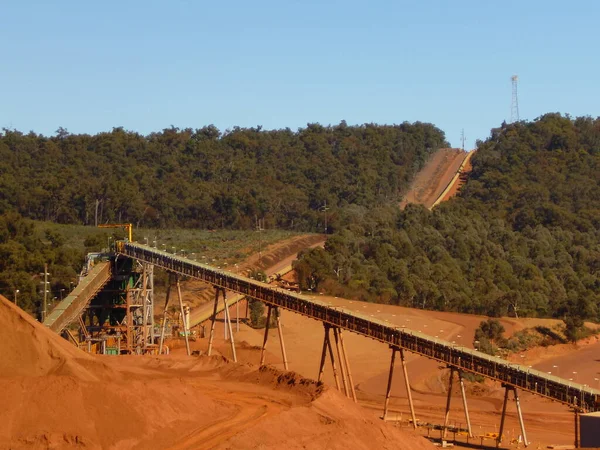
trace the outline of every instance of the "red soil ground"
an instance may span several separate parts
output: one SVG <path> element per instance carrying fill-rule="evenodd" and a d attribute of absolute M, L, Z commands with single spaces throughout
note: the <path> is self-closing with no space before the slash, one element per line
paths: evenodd
<path fill-rule="evenodd" d="M 446 339 L 460 346 L 472 347 L 474 331 L 486 317 L 419 310 L 394 306 L 373 304 L 319 296 L 322 300 L 403 326 Z M 345 337 L 359 402 L 364 407 L 373 411 L 374 417 L 381 414 L 388 375 L 391 352 L 385 345 L 347 332 Z M 585 342 L 535 349 L 520 355 L 512 356 L 515 362 L 551 372 L 556 375 L 595 387 L 599 384 L 594 380 L 600 376 L 600 342 L 594 337 Z M 421 422 L 443 424 L 449 370 L 440 368 L 439 363 L 409 353 L 407 359 L 417 417 Z M 564 406 L 527 393 L 520 393 L 529 441 L 537 447 L 554 444 L 567 445 L 573 442 L 573 414 Z M 323 326 L 318 322 L 284 311 L 282 317 L 285 342 L 290 368 L 306 377 L 316 378 L 323 336 Z M 474 433 L 478 435 L 497 432 L 500 419 L 503 391 L 499 384 L 488 381 L 484 383 L 467 383 L 469 406 Z M 255 330 L 242 325 L 236 336 L 238 359 L 245 363 L 258 363 L 264 330 Z M 408 427 L 407 421 L 410 416 L 402 374 L 398 361 L 392 391 L 391 407 L 404 427 Z M 553 320 L 502 318 L 502 322 L 509 335 L 525 327 L 542 324 L 552 326 Z M 269 335 L 267 362 L 278 368 L 283 368 L 277 332 L 273 330 Z M 510 401 L 508 409 L 505 446 L 520 435 L 514 402 Z M 455 381 L 452 402 L 451 423 L 464 426 L 465 422 L 459 391 Z M 231 352 L 229 344 L 224 342 L 222 323 L 217 325 L 217 349 L 228 357 Z M 335 387 L 330 366 L 326 366 L 325 383 Z M 195 342 L 195 348 L 203 351 L 206 347 L 206 339 Z M 488 440 L 483 443 L 492 447 L 495 442 Z"/>
<path fill-rule="evenodd" d="M 382 422 L 338 393 L 293 373 L 282 373 L 272 368 L 259 369 L 248 364 L 232 364 L 220 357 L 192 357 L 173 355 L 158 357 L 125 357 L 91 356 L 77 349 L 34 320 L 4 298 L 0 297 L 0 386 L 2 405 L 0 412 L 0 449 L 199 449 L 206 448 L 317 449 L 368 448 L 423 449 L 432 448 L 430 443 L 412 433 Z"/>

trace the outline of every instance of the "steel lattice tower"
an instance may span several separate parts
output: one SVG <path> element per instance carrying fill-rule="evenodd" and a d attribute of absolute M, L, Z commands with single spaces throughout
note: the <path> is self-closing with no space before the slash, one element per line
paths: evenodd
<path fill-rule="evenodd" d="M 512 83 L 512 90 L 511 113 L 511 118 L 510 123 L 514 123 L 519 121 L 518 93 L 517 89 L 518 79 L 518 75 L 514 75 L 511 77 Z"/>

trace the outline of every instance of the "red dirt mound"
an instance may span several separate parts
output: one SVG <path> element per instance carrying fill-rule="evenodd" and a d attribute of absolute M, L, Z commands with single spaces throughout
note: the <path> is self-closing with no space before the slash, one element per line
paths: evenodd
<path fill-rule="evenodd" d="M 75 347 L 41 324 L 5 298 L 0 295 L 0 360 L 0 377 L 21 376 L 66 375 L 74 375 L 80 378 L 95 379 L 102 365 L 94 360 L 91 356 Z M 98 365 L 95 376 L 87 369 L 94 364 Z"/>
<path fill-rule="evenodd" d="M 284 373 L 271 368 L 258 369 L 250 365 L 235 364 L 218 357 L 180 357 L 176 355 L 157 357 L 129 356 L 112 357 L 90 356 L 72 346 L 3 298 L 0 298 L 0 387 L 2 407 L 0 411 L 0 449 L 118 449 L 137 450 L 221 448 L 374 448 L 424 449 L 433 447 L 421 438 L 374 419 L 370 414 L 339 394 L 293 373 Z"/>

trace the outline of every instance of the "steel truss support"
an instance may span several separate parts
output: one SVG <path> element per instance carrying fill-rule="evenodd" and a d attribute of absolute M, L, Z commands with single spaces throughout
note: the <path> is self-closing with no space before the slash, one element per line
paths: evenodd
<path fill-rule="evenodd" d="M 285 371 L 289 370 L 287 357 L 285 347 L 282 330 L 281 319 L 280 311 L 279 311 L 278 307 L 275 307 L 275 313 L 280 344 L 281 348 L 283 363 Z"/>
<path fill-rule="evenodd" d="M 334 340 L 335 342 L 338 359 L 340 366 L 340 370 L 342 378 L 342 383 L 344 388 L 345 396 L 350 397 L 347 378 L 346 368 L 344 363 L 343 358 L 341 347 L 339 340 L 339 330 L 337 327 L 333 327 Z"/>
<path fill-rule="evenodd" d="M 322 382 L 327 352 L 329 352 L 334 377 L 337 389 L 340 390 L 340 382 L 335 362 L 335 358 L 333 352 L 330 339 L 330 331 L 331 325 L 327 323 L 324 323 L 324 337 L 323 346 L 320 365 L 319 369 L 318 382 Z"/>
<path fill-rule="evenodd" d="M 267 305 L 268 307 L 267 317 L 265 327 L 265 331 L 263 341 L 263 345 L 261 349 L 260 366 L 262 366 L 265 364 L 266 356 L 266 347 L 268 338 L 268 334 L 270 327 L 271 315 L 275 314 L 276 323 L 280 344 L 282 355 L 283 364 L 286 371 L 289 370 L 287 356 L 285 348 L 281 323 L 280 312 L 277 306 Z"/>
<path fill-rule="evenodd" d="M 170 297 L 170 293 L 172 282 L 172 276 L 169 271 L 167 286 L 165 305 L 164 304 L 161 332 L 159 344 L 159 354 L 162 354 L 163 352 L 164 339 L 166 327 L 166 321 L 168 308 Z"/>
<path fill-rule="evenodd" d="M 385 422 L 387 416 L 389 401 L 391 393 L 391 389 L 393 378 L 394 365 L 395 361 L 395 356 L 397 349 L 396 347 L 391 347 L 392 351 L 392 355 L 391 357 L 389 374 L 385 400 L 384 405 L 383 417 L 382 417 Z"/>
<path fill-rule="evenodd" d="M 321 383 L 324 372 L 325 360 L 326 360 L 327 352 L 327 344 L 329 337 L 329 325 L 326 323 L 324 323 L 324 337 L 320 363 L 319 368 L 318 378 L 317 379 L 318 383 Z"/>
<path fill-rule="evenodd" d="M 451 403 L 452 389 L 454 375 L 454 371 L 455 371 L 454 367 L 450 367 L 450 374 L 448 387 L 448 391 L 446 407 L 445 414 L 443 430 L 442 435 L 442 439 L 446 438 L 448 426 L 450 410 Z"/>
<path fill-rule="evenodd" d="M 219 293 L 222 293 L 224 306 L 224 326 L 226 330 L 229 330 L 233 361 L 237 363 L 237 358 L 234 339 L 231 325 L 231 321 L 228 304 L 227 306 L 226 292 L 224 289 L 214 285 L 215 291 L 213 313 L 211 319 L 211 326 L 208 345 L 207 355 L 209 356 L 212 354 L 212 350 L 214 339 L 217 313 L 219 298 Z"/>
<path fill-rule="evenodd" d="M 263 343 L 261 350 L 260 362 L 260 366 L 263 366 L 265 362 L 265 358 L 266 356 L 265 352 L 268 338 L 268 333 L 269 329 L 272 310 L 273 306 L 269 304 L 268 307 L 267 317 L 266 321 L 265 328 Z"/>
<path fill-rule="evenodd" d="M 184 311 L 183 303 L 180 284 L 180 280 L 178 275 L 176 275 L 176 284 L 177 290 L 180 309 L 181 319 L 184 335 L 186 347 L 187 355 L 190 356 L 191 352 L 189 342 L 189 331 L 187 327 L 187 323 Z"/>
<path fill-rule="evenodd" d="M 520 426 L 521 430 L 521 434 L 525 447 L 527 447 L 529 443 L 528 442 L 526 433 L 521 409 L 520 402 L 518 395 L 517 390 L 514 386 L 504 385 L 505 389 L 501 420 L 497 442 L 497 447 L 501 444 L 502 440 L 506 413 L 506 407 L 507 407 L 509 391 L 512 391 L 516 405 Z"/>
<path fill-rule="evenodd" d="M 225 329 L 229 331 L 231 349 L 232 351 L 233 361 L 237 363 L 237 359 L 236 352 L 234 338 L 232 330 L 231 320 L 229 308 L 227 302 L 226 295 L 226 291 L 222 289 L 224 308 Z"/>
<path fill-rule="evenodd" d="M 579 418 L 580 410 L 576 408 L 574 410 L 574 447 L 579 449 L 580 445 L 580 416 Z"/>
<path fill-rule="evenodd" d="M 213 313 L 211 319 L 211 326 L 208 345 L 207 354 L 209 356 L 211 356 L 213 343 L 214 339 L 215 328 L 217 312 L 218 305 L 219 293 L 220 288 L 215 286 L 215 290 L 214 305 Z"/>
<path fill-rule="evenodd" d="M 463 376 L 463 372 L 460 370 L 458 370 L 458 373 L 461 391 L 464 412 L 467 425 L 468 437 L 473 438 L 472 428 L 469 414 L 465 389 Z"/>
<path fill-rule="evenodd" d="M 388 382 L 384 407 L 383 419 L 385 420 L 387 415 L 393 377 L 395 359 L 395 355 L 397 351 L 400 353 L 405 385 L 413 425 L 413 429 L 417 429 L 417 422 L 408 375 L 408 372 L 403 348 L 391 346 L 392 352 Z"/>
<path fill-rule="evenodd" d="M 127 351 L 130 353 L 143 353 L 149 345 L 154 344 L 154 307 L 153 284 L 153 265 L 149 263 L 138 263 L 137 268 L 131 271 L 132 277 L 134 273 L 139 274 L 134 281 L 133 286 L 126 289 L 126 316 L 125 320 L 127 333 L 126 339 Z"/>
<path fill-rule="evenodd" d="M 408 375 L 407 365 L 405 357 L 403 348 L 399 348 L 403 370 L 406 391 L 413 424 L 413 427 L 416 431 L 417 427 L 417 422 L 411 390 Z"/>
<path fill-rule="evenodd" d="M 354 385 L 350 367 L 346 349 L 343 338 L 342 329 L 338 327 L 337 332 L 338 335 L 343 358 L 343 363 L 345 366 L 346 371 L 351 395 L 354 402 L 357 403 L 357 399 Z"/>
<path fill-rule="evenodd" d="M 462 371 L 453 367 L 450 367 L 450 374 L 448 392 L 445 416 L 444 426 L 443 430 L 442 439 L 445 439 L 447 433 L 450 410 L 451 403 L 452 389 L 454 373 L 458 374 L 463 405 L 464 412 L 467 425 L 468 435 L 471 439 L 473 437 L 466 395 L 463 376 Z"/>

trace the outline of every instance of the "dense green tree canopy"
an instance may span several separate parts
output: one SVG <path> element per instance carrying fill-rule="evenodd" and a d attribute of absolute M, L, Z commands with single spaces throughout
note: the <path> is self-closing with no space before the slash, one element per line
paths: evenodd
<path fill-rule="evenodd" d="M 588 319 L 600 319 L 600 119 L 564 117 L 558 114 L 549 114 L 529 123 L 521 122 L 494 130 L 490 139 L 480 143 L 477 153 L 473 158 L 473 171 L 460 196 L 430 211 L 412 204 L 402 212 L 383 207 L 369 211 L 357 211 L 347 218 L 348 226 L 330 238 L 326 247 L 329 256 L 318 261 L 332 261 L 327 273 L 311 274 L 312 280 L 320 280 L 322 285 L 368 300 L 386 301 L 418 307 L 493 315 L 576 316 Z M 298 262 L 303 274 L 312 273 L 306 265 L 316 258 Z M 320 262 L 313 267 L 322 270 L 327 266 Z"/>
<path fill-rule="evenodd" d="M 38 314 L 44 288 L 43 281 L 44 264 L 48 264 L 48 270 L 50 274 L 47 296 L 48 303 L 58 300 L 76 284 L 78 274 L 83 262 L 83 254 L 65 245 L 65 240 L 62 234 L 50 229 L 45 230 L 43 237 L 36 235 L 33 222 L 22 217 L 17 213 L 0 214 L 0 292 L 13 302 L 16 295 L 19 307 Z"/>
<path fill-rule="evenodd" d="M 352 204 L 369 206 L 397 199 L 408 182 L 433 151 L 446 145 L 443 132 L 431 125 L 419 123 L 390 126 L 367 125 L 350 127 L 343 122 L 336 126 L 312 124 L 293 133 L 290 129 L 266 131 L 260 127 L 244 129 L 236 127 L 223 133 L 213 126 L 181 130 L 173 127 L 145 136 L 118 128 L 92 136 L 70 134 L 62 127 L 53 138 L 4 129 L 0 136 L 0 212 L 15 211 L 28 218 L 64 223 L 92 224 L 110 222 L 131 222 L 138 226 L 153 227 L 248 228 L 259 218 L 265 218 L 268 227 L 314 231 L 319 221 L 323 230 L 324 217 L 320 210 L 325 203 L 334 210 Z"/>

